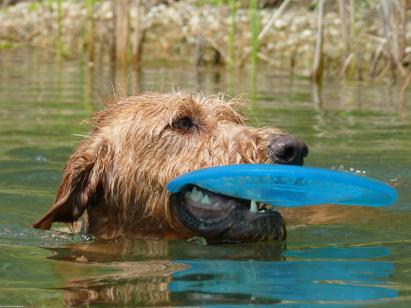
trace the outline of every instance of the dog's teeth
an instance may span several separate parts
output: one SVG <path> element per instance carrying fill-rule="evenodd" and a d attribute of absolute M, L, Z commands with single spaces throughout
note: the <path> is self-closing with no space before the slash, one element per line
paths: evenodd
<path fill-rule="evenodd" d="M 255 200 L 251 200 L 250 211 L 250 212 L 254 213 L 257 212 L 257 205 Z"/>
<path fill-rule="evenodd" d="M 203 194 L 200 190 L 197 195 L 198 200 L 195 201 L 199 201 L 203 198 Z"/>
<path fill-rule="evenodd" d="M 193 197 L 197 196 L 199 192 L 196 187 L 194 187 L 191 192 L 191 196 Z"/>
<path fill-rule="evenodd" d="M 201 191 L 197 190 L 197 189 L 195 186 L 189 196 L 192 200 L 196 202 L 200 201 L 203 197 L 203 193 Z"/>
<path fill-rule="evenodd" d="M 203 204 L 207 204 L 207 205 L 211 204 L 211 202 L 207 194 L 203 194 L 205 195 L 201 198 L 200 202 Z"/>
<path fill-rule="evenodd" d="M 187 198 L 190 198 L 191 200 L 193 193 L 194 192 L 188 191 L 184 194 L 185 198 L 189 199 Z"/>

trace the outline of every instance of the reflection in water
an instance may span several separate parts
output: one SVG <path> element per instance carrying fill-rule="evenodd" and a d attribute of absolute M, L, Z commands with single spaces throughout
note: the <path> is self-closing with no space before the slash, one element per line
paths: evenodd
<path fill-rule="evenodd" d="M 69 306 L 78 305 L 100 304 L 143 305 L 156 305 L 170 301 L 170 293 L 168 286 L 172 274 L 177 271 L 184 270 L 186 266 L 167 260 L 169 246 L 167 241 L 123 240 L 114 240 L 112 241 L 99 241 L 76 244 L 69 248 L 55 248 L 49 249 L 56 253 L 51 259 L 62 261 L 56 263 L 55 268 L 62 276 L 67 275 L 65 269 L 67 261 L 84 264 L 81 272 L 86 271 L 93 267 L 104 268 L 108 274 L 96 275 L 95 273 L 90 277 L 74 280 L 70 278 L 73 274 L 71 270 L 68 278 L 62 278 L 65 282 L 62 288 L 64 295 L 64 303 Z"/>
<path fill-rule="evenodd" d="M 312 86 L 312 100 L 315 107 L 319 110 L 323 109 L 322 89 L 322 83 L 313 83 Z"/>
<path fill-rule="evenodd" d="M 84 109 L 90 111 L 88 112 L 92 112 L 96 110 L 95 106 L 92 101 L 92 99 L 94 91 L 94 66 L 89 64 L 90 65 L 85 65 L 83 69 L 85 75 L 84 82 L 83 101 L 84 105 Z"/>
<path fill-rule="evenodd" d="M 280 262 L 248 261 L 230 261 L 222 260 L 218 262 L 200 260 L 202 261 L 180 261 L 190 267 L 190 269 L 175 273 L 169 287 L 173 294 L 181 298 L 184 293 L 185 302 L 196 297 L 194 304 L 218 303 L 223 294 L 235 297 L 237 303 L 266 303 L 279 301 L 283 302 L 326 303 L 346 303 L 358 301 L 362 302 L 396 297 L 398 293 L 395 289 L 386 288 L 385 281 L 393 272 L 394 268 L 391 262 L 343 261 L 302 261 Z"/>
<path fill-rule="evenodd" d="M 128 92 L 128 73 L 127 68 L 119 66 L 121 67 L 116 67 L 114 82 L 115 82 L 114 87 L 115 95 L 120 97 L 127 96 Z"/>
<path fill-rule="evenodd" d="M 123 262 L 110 265 L 121 271 L 120 273 L 105 275 L 100 277 L 68 282 L 66 287 L 62 288 L 64 295 L 64 304 L 69 306 L 80 305 L 105 304 L 126 305 L 157 305 L 170 302 L 170 291 L 168 287 L 172 273 L 185 269 L 185 266 L 177 263 L 165 261 L 143 261 L 139 262 Z"/>
<path fill-rule="evenodd" d="M 398 291 L 389 286 L 388 280 L 394 272 L 394 264 L 388 261 L 369 261 L 390 256 L 390 249 L 383 247 L 330 247 L 294 250 L 285 250 L 284 244 L 278 243 L 203 246 L 187 242 L 173 241 L 117 240 L 79 244 L 69 248 L 52 249 L 58 253 L 51 258 L 55 260 L 83 263 L 87 266 L 98 266 L 114 272 L 76 280 L 68 280 L 63 288 L 65 304 L 71 305 L 88 304 L 167 305 L 251 304 L 300 303 L 332 303 L 349 304 L 384 301 L 398 296 Z M 67 262 L 58 262 L 55 269 L 64 275 Z"/>
<path fill-rule="evenodd" d="M 80 243 L 66 248 L 47 248 L 58 254 L 51 257 L 51 259 L 70 261 L 75 261 L 79 259 L 86 260 L 89 262 L 112 262 L 120 260 L 127 261 L 167 260 L 192 259 L 204 259 L 257 260 L 278 261 L 283 260 L 282 254 L 285 248 L 284 242 L 242 244 L 236 245 L 231 244 L 223 245 L 202 245 L 191 242 L 183 241 L 150 240 L 136 239 L 119 239 L 109 241 L 95 240 L 91 242 Z"/>
<path fill-rule="evenodd" d="M 117 272 L 104 275 L 95 276 L 79 280 L 68 280 L 63 288 L 65 304 L 70 305 L 103 303 L 112 304 L 116 303 L 134 305 L 158 305 L 164 303 L 170 304 L 175 300 L 169 285 L 176 273 L 190 268 L 191 264 L 186 264 L 185 260 L 177 260 L 182 257 L 190 259 L 205 259 L 220 264 L 222 259 L 242 260 L 247 259 L 280 260 L 283 249 L 283 243 L 268 243 L 234 245 L 201 246 L 193 243 L 181 241 L 157 241 L 120 239 L 122 240 L 88 242 L 75 245 L 69 248 L 48 248 L 56 253 L 51 259 L 62 261 L 69 261 L 79 263 L 87 263 L 87 266 L 95 266 L 110 269 Z M 55 267 L 62 277 L 67 274 L 65 270 L 67 262 L 58 262 Z M 202 274 L 204 279 L 209 279 L 208 267 L 204 267 L 206 271 Z M 236 300 L 236 295 L 232 294 L 232 301 Z M 72 277 L 73 271 L 68 274 Z M 177 293 L 176 298 L 181 297 Z M 198 276 L 193 278 L 198 280 Z"/>

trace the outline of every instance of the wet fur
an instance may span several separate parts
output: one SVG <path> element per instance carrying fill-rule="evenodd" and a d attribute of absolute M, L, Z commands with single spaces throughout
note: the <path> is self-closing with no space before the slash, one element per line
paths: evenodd
<path fill-rule="evenodd" d="M 268 138 L 269 134 L 283 134 L 282 130 L 270 128 L 253 128 L 244 125 L 245 118 L 235 110 L 236 101 L 226 102 L 219 97 L 174 93 L 168 94 L 149 93 L 136 96 L 122 98 L 110 104 L 94 118 L 92 130 L 67 161 L 64 171 L 64 175 L 53 206 L 45 216 L 34 224 L 35 228 L 50 229 L 54 221 L 72 223 L 83 217 L 83 230 L 103 238 L 111 238 L 119 236 L 136 236 L 168 238 L 186 238 L 194 235 L 180 224 L 174 217 L 169 205 L 170 196 L 165 187 L 172 178 L 189 171 L 217 165 L 251 163 L 268 163 L 270 160 L 267 154 Z M 195 128 L 188 131 L 173 127 L 175 122 L 185 117 L 192 119 Z"/>

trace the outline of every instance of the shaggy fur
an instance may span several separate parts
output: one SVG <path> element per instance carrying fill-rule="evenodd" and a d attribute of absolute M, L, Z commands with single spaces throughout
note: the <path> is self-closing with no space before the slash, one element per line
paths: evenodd
<path fill-rule="evenodd" d="M 169 206 L 170 196 L 165 187 L 171 179 L 186 172 L 206 167 L 229 164 L 258 163 L 270 163 L 267 151 L 269 135 L 284 134 L 281 130 L 269 128 L 252 128 L 244 125 L 244 117 L 234 110 L 235 102 L 224 102 L 221 98 L 179 93 L 163 94 L 150 93 L 121 99 L 109 105 L 95 117 L 93 129 L 72 155 L 65 166 L 64 175 L 54 205 L 44 217 L 32 226 L 48 230 L 55 221 L 72 223 L 83 216 L 83 230 L 104 238 L 111 238 L 119 236 L 135 236 L 176 238 L 186 238 L 194 235 L 175 220 Z"/>

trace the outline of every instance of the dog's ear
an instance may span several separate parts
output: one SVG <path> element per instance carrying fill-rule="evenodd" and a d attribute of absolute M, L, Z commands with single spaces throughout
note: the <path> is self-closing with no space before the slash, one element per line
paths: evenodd
<path fill-rule="evenodd" d="M 77 220 L 83 213 L 89 204 L 95 201 L 96 191 L 99 184 L 99 173 L 95 171 L 96 157 L 96 153 L 85 148 L 80 147 L 70 158 L 66 164 L 63 178 L 58 191 L 55 202 L 51 209 L 39 220 L 31 226 L 41 229 L 50 229 L 53 222 L 62 222 L 71 223 Z"/>

